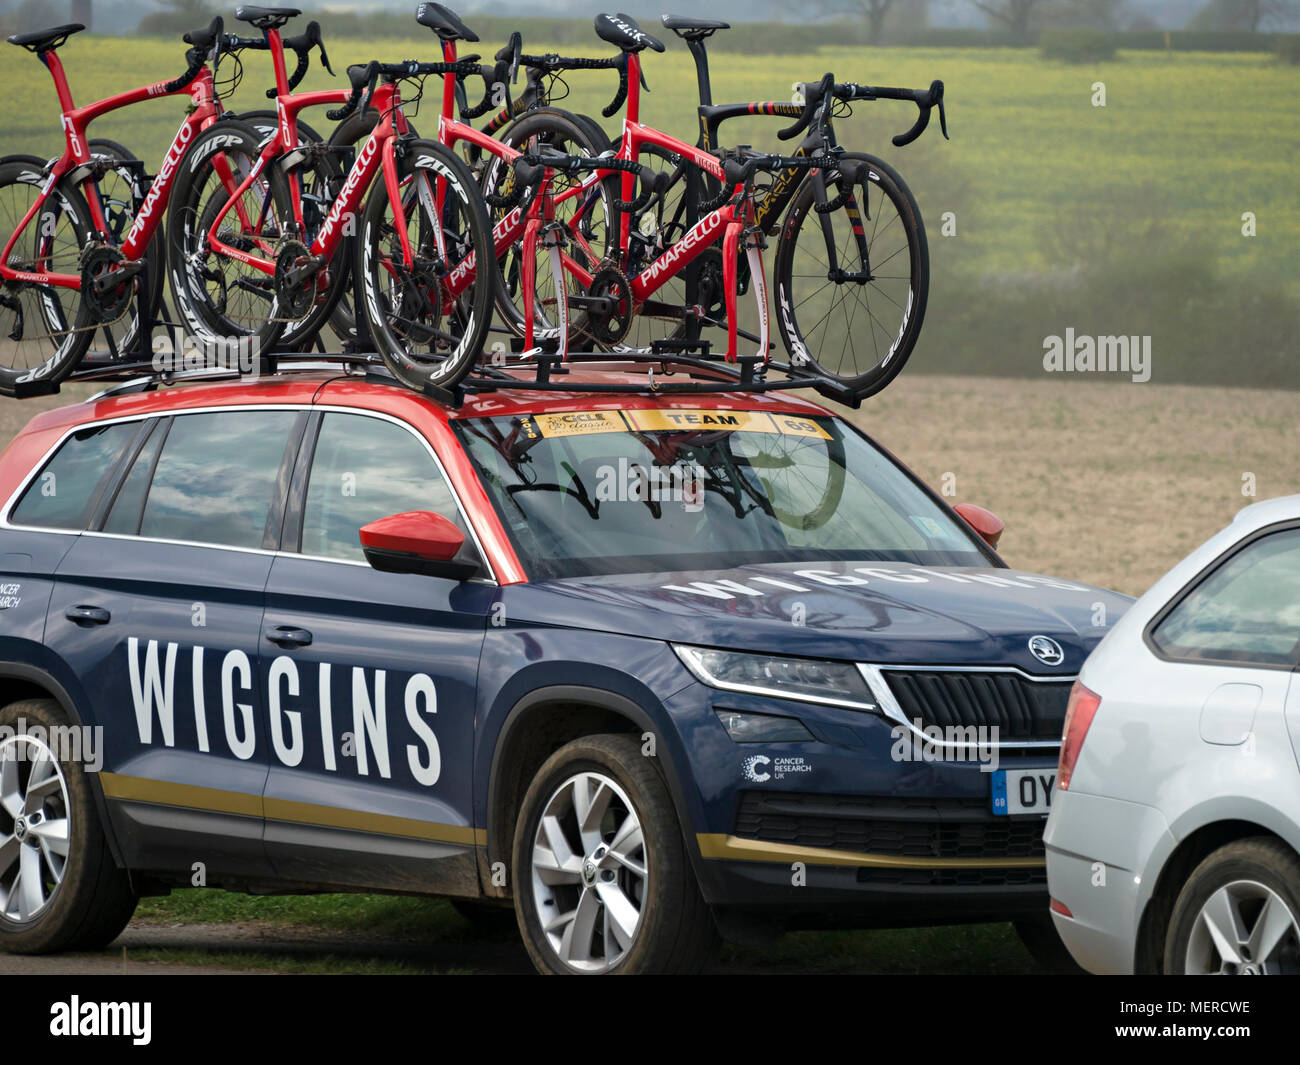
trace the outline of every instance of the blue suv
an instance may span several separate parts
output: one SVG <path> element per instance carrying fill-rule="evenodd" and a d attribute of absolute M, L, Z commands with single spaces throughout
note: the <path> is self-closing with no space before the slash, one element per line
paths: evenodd
<path fill-rule="evenodd" d="M 452 897 L 464 909 L 513 906 L 527 951 L 541 972 L 680 972 L 702 967 L 718 937 L 787 928 L 893 926 L 1011 920 L 1040 958 L 1053 956 L 1042 848 L 1068 692 L 1081 663 L 1129 600 L 1070 580 L 1008 570 L 994 550 L 1001 523 L 979 508 L 949 506 L 851 423 L 785 393 L 648 394 L 631 375 L 599 371 L 629 391 L 482 393 L 455 409 L 370 377 L 302 369 L 260 379 L 120 389 L 33 419 L 0 460 L 0 950 L 31 952 L 99 948 L 120 933 L 140 896 L 198 883 L 245 891 L 380 891 Z"/>

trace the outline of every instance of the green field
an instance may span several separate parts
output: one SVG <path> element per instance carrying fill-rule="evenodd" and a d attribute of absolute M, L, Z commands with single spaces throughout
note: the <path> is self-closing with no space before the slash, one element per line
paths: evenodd
<path fill-rule="evenodd" d="M 1042 372 L 1043 338 L 1071 327 L 1083 335 L 1152 335 L 1156 381 L 1295 387 L 1297 298 L 1300 294 L 1300 203 L 1295 196 L 1299 125 L 1294 108 L 1300 73 L 1265 54 L 1122 52 L 1118 61 L 1080 67 L 1045 61 L 1032 49 L 825 49 L 813 55 L 714 55 L 715 100 L 789 97 L 792 84 L 832 70 L 842 79 L 921 87 L 937 76 L 946 82 L 952 142 L 932 131 L 907 149 L 894 149 L 887 137 L 911 125 L 910 104 L 863 104 L 838 126 L 842 143 L 879 154 L 900 170 L 917 195 L 930 235 L 933 276 L 930 313 L 913 363 L 916 370 L 1036 376 Z M 77 37 L 62 52 L 79 103 L 180 72 L 184 46 L 166 40 Z M 50 78 L 33 58 L 9 49 L 0 72 L 0 148 L 54 154 L 61 144 Z M 647 57 L 643 120 L 692 139 L 696 85 L 690 57 L 675 39 L 666 54 Z M 107 116 L 92 132 L 124 141 L 156 168 L 178 122 L 182 101 L 173 97 Z M 411 40 L 333 41 L 335 69 L 372 58 L 432 58 L 433 38 L 414 26 Z M 610 72 L 578 72 L 564 106 L 597 115 L 616 87 Z M 250 52 L 234 107 L 265 107 L 264 88 L 271 81 L 267 56 Z M 774 146 L 779 119 L 746 119 L 723 129 L 729 142 Z M 342 85 L 315 68 L 306 86 Z M 956 235 L 941 235 L 944 212 L 956 213 Z M 1242 215 L 1254 212 L 1257 235 L 1242 236 Z M 1095 81 L 1105 83 L 1106 107 L 1092 106 Z M 593 37 L 592 55 L 606 51 Z"/>

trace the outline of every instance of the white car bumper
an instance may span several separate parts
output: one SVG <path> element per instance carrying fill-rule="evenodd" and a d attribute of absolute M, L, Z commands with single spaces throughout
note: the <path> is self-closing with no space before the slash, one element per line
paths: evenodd
<path fill-rule="evenodd" d="M 1053 810 L 1045 831 L 1048 884 L 1051 897 L 1069 908 L 1071 917 L 1052 911 L 1055 926 L 1077 963 L 1092 973 L 1132 974 L 1138 923 L 1153 886 L 1142 881 L 1145 868 L 1157 869 L 1176 843 L 1160 810 L 1124 801 L 1073 792 L 1059 792 L 1053 799 Z"/>

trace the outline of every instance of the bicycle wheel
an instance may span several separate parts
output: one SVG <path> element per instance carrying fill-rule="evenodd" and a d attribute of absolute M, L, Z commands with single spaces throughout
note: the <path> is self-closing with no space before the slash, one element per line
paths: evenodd
<path fill-rule="evenodd" d="M 116 165 L 95 182 L 112 244 L 119 247 L 124 242 L 148 191 L 148 185 L 143 175 L 143 164 L 129 148 L 113 140 L 98 138 L 87 141 L 92 156 L 111 159 Z M 162 302 L 165 283 L 165 239 L 163 225 L 158 225 L 145 253 L 145 271 L 140 283 L 147 285 L 150 317 L 156 320 Z M 133 354 L 138 344 L 139 314 L 139 299 L 134 299 L 126 316 L 115 323 L 105 326 L 111 334 L 118 353 L 124 355 Z"/>
<path fill-rule="evenodd" d="M 412 389 L 453 387 L 478 361 L 491 321 L 492 300 L 499 280 L 485 203 L 468 167 L 446 147 L 433 141 L 405 141 L 397 161 L 403 223 L 411 253 L 409 260 L 402 249 L 397 215 L 382 178 L 374 181 L 365 205 L 357 247 L 354 305 L 360 307 L 379 354 L 395 377 Z"/>
<path fill-rule="evenodd" d="M 358 151 L 378 123 L 379 113 L 373 109 L 367 109 L 364 113 L 356 111 L 335 126 L 329 138 L 331 156 L 339 167 L 344 182 Z M 351 277 L 355 256 L 355 251 L 345 264 L 349 277 L 349 283 L 343 286 L 339 299 L 331 315 L 329 324 L 335 334 L 343 341 L 352 343 L 359 351 L 370 351 L 375 347 L 365 325 L 364 316 L 359 316 L 352 302 L 353 288 Z M 408 129 L 412 135 L 418 136 L 413 124 L 408 121 Z"/>
<path fill-rule="evenodd" d="M 6 281 L 0 284 L 0 383 L 11 387 L 17 383 L 40 381 L 56 383 L 74 369 L 91 343 L 94 326 L 90 309 L 79 289 Z M 79 274 L 82 249 L 93 236 L 88 207 L 80 192 L 62 182 L 52 190 L 39 214 L 33 218 L 12 249 L 7 265 L 20 270 L 45 269 L 53 272 Z M 47 176 L 41 167 L 29 162 L 0 163 L 0 247 L 9 240 L 39 197 Z"/>
<path fill-rule="evenodd" d="M 609 242 L 616 237 L 609 223 L 615 216 L 612 205 L 618 197 L 618 182 L 611 177 L 594 184 L 585 195 L 575 195 L 556 205 L 556 220 L 570 224 L 576 216 L 579 221 L 564 250 L 589 274 L 594 274 L 612 248 Z M 512 123 L 499 137 L 503 143 L 519 151 L 528 152 L 546 148 L 566 154 L 595 157 L 611 149 L 609 139 L 591 123 L 557 109 L 539 109 Z M 497 312 L 506 326 L 520 337 L 525 334 L 522 242 L 515 242 L 498 259 L 502 284 L 496 295 Z M 556 290 L 548 254 L 536 254 L 534 316 L 534 338 L 539 341 L 553 338 L 557 332 L 555 304 Z M 514 171 L 498 156 L 489 156 L 481 185 L 486 194 L 508 190 Z M 590 172 L 572 175 L 557 174 L 551 189 L 557 199 L 590 176 Z M 586 316 L 570 314 L 570 348 L 580 348 L 590 343 L 582 326 Z M 565 288 L 570 296 L 584 294 L 586 289 L 573 274 L 565 273 Z M 507 208 L 495 208 L 491 217 L 495 226 L 511 212 Z M 494 344 L 494 355 L 505 349 Z"/>
<path fill-rule="evenodd" d="M 793 198 L 782 223 L 774 269 L 777 324 L 793 366 L 807 365 L 865 398 L 883 389 L 902 369 L 915 344 L 925 312 L 929 279 L 928 249 L 922 220 L 914 198 L 897 173 L 882 161 L 866 154 L 845 152 L 840 165 L 853 162 L 861 182 L 851 187 L 860 215 L 854 220 L 849 201 L 823 215 L 814 210 L 814 174 L 805 179 Z M 848 189 L 842 171 L 827 175 L 827 194 L 833 206 Z M 823 224 L 829 225 L 840 275 L 833 276 Z M 867 272 L 860 254 L 860 238 L 867 248 Z"/>
<path fill-rule="evenodd" d="M 189 332 L 202 342 L 216 344 L 249 337 L 262 353 L 271 351 L 294 320 L 280 313 L 273 276 L 229 255 L 214 253 L 207 242 L 211 226 L 233 192 L 258 163 L 261 142 L 254 127 L 227 118 L 201 133 L 184 157 L 173 192 L 167 220 L 168 274 L 178 313 Z M 285 223 L 292 217 L 287 183 L 276 165 L 264 168 L 222 220 L 222 240 L 239 252 L 274 260 L 285 233 Z"/>

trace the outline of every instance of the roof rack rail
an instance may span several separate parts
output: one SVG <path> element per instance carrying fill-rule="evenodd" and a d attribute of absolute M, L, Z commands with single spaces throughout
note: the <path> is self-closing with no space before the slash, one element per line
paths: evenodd
<path fill-rule="evenodd" d="M 377 354 L 344 351 L 340 352 L 285 352 L 259 356 L 246 366 L 221 364 L 186 368 L 183 356 L 179 368 L 160 367 L 157 361 L 100 361 L 88 359 L 59 382 L 37 380 L 0 384 L 0 394 L 20 399 L 60 393 L 63 384 L 104 383 L 110 385 L 93 398 L 147 391 L 166 385 L 194 381 L 232 379 L 275 375 L 290 370 L 304 371 L 340 367 L 346 372 L 360 372 L 396 383 Z"/>
<path fill-rule="evenodd" d="M 766 361 L 757 355 L 739 357 L 731 362 L 710 355 L 708 341 L 680 342 L 658 341 L 648 350 L 570 352 L 563 359 L 558 353 L 535 350 L 517 354 L 499 365 L 482 364 L 451 388 L 427 386 L 423 394 L 443 405 L 458 410 L 468 396 L 507 390 L 607 394 L 677 395 L 734 392 L 760 393 L 809 388 L 832 400 L 856 410 L 863 398 L 832 379 L 785 363 Z M 160 368 L 157 361 L 87 361 L 65 378 L 63 383 L 103 383 L 108 386 L 93 398 L 149 391 L 170 384 L 274 375 L 333 368 L 399 387 L 377 354 L 344 350 L 339 352 L 285 352 L 259 356 L 247 365 L 217 365 L 188 368 Z M 0 387 L 0 393 L 19 398 L 59 393 L 61 384 L 33 380 Z M 605 381 L 571 378 L 570 370 L 580 367 L 626 373 L 644 370 L 644 379 Z"/>
<path fill-rule="evenodd" d="M 564 360 L 556 353 L 532 352 L 503 366 L 479 366 L 452 389 L 426 387 L 425 394 L 449 406 L 460 407 L 466 395 L 507 390 L 666 395 L 738 392 L 760 393 L 809 388 L 836 402 L 857 410 L 863 399 L 851 389 L 825 376 L 812 374 L 786 363 L 763 360 L 759 355 L 737 357 L 732 363 L 708 355 L 708 342 L 680 343 L 663 341 L 655 343 L 650 351 L 570 352 Z M 571 368 L 581 366 L 622 371 L 645 368 L 645 384 L 567 379 Z M 767 376 L 772 370 L 782 376 L 774 378 Z M 691 349 L 702 350 L 704 354 L 690 354 Z"/>

